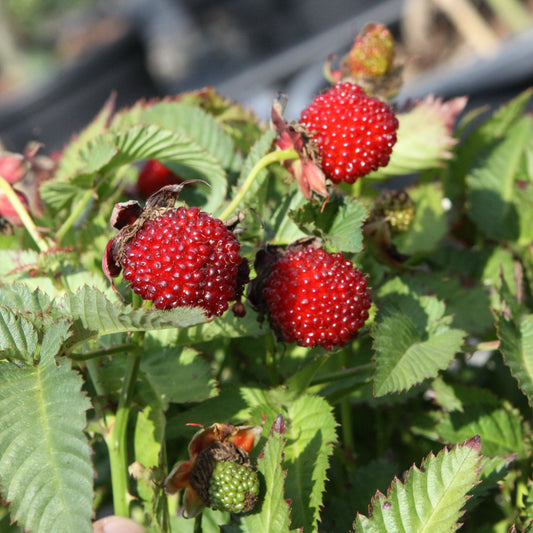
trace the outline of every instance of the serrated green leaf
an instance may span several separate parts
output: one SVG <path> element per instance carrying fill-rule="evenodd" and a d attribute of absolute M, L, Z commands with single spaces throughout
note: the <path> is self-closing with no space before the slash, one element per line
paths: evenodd
<path fill-rule="evenodd" d="M 157 352 L 151 351 L 144 356 L 141 363 L 141 379 L 155 391 L 164 408 L 170 403 L 180 403 L 199 402 L 213 396 L 216 392 L 215 382 L 211 376 L 211 370 L 209 364 L 194 350 L 185 348 L 181 351 L 167 349 L 167 350 Z"/>
<path fill-rule="evenodd" d="M 520 523 L 523 527 L 523 531 L 528 531 L 526 528 L 527 525 L 531 525 L 533 514 L 533 481 L 530 479 L 528 479 L 526 491 L 528 492 L 523 496 L 523 507 L 520 513 Z"/>
<path fill-rule="evenodd" d="M 287 425 L 285 455 L 283 464 L 287 471 L 287 477 L 285 485 L 286 495 L 291 501 L 291 509 L 292 527 L 297 528 L 303 527 L 303 531 L 314 531 L 318 524 L 330 455 L 333 453 L 333 446 L 337 439 L 336 430 L 337 424 L 333 415 L 331 406 L 323 399 L 317 396 L 303 395 L 299 399 L 287 406 Z"/>
<path fill-rule="evenodd" d="M 4 285 L 0 290 L 0 306 L 4 306 L 13 312 L 22 316 L 33 324 L 37 331 L 45 330 L 49 326 L 56 320 L 61 318 L 61 314 L 53 307 L 51 297 L 39 288 L 32 289 L 25 283 L 19 281 L 9 285 Z"/>
<path fill-rule="evenodd" d="M 39 342 L 38 332 L 30 320 L 15 313 L 6 307 L 0 307 L 0 358 L 15 359 L 29 361 L 35 356 Z"/>
<path fill-rule="evenodd" d="M 48 208 L 53 212 L 57 212 L 75 203 L 76 199 L 85 193 L 85 189 L 82 188 L 81 184 L 74 182 L 64 182 L 57 180 L 49 180 L 42 184 L 39 190 L 40 196 Z"/>
<path fill-rule="evenodd" d="M 139 123 L 146 124 L 155 124 L 170 130 L 182 133 L 193 139 L 220 162 L 224 168 L 236 169 L 241 161 L 230 136 L 225 132 L 214 118 L 200 107 L 179 102 L 162 101 L 146 108 L 139 116 Z"/>
<path fill-rule="evenodd" d="M 19 249 L 15 250 L 2 250 L 2 261 L 0 261 L 0 274 L 4 283 L 8 277 L 11 280 L 15 280 L 21 271 L 24 272 L 25 268 L 31 265 L 36 265 L 39 257 L 39 253 L 33 250 L 23 250 Z"/>
<path fill-rule="evenodd" d="M 498 397 L 488 389 L 477 387 L 479 386 L 470 386 L 458 384 L 449 384 L 439 377 L 432 382 L 432 389 L 435 396 L 435 403 L 440 406 L 443 410 L 449 412 L 453 411 L 462 412 L 467 411 L 471 406 L 480 405 L 496 408 L 500 406 L 500 401 Z"/>
<path fill-rule="evenodd" d="M 409 194 L 416 206 L 415 215 L 410 229 L 406 232 L 397 236 L 394 241 L 399 251 L 404 254 L 410 255 L 418 253 L 426 253 L 431 251 L 436 248 L 448 231 L 448 224 L 445 210 L 443 204 L 444 197 L 441 186 L 437 183 L 430 183 L 420 185 L 415 188 L 409 189 Z"/>
<path fill-rule="evenodd" d="M 73 336 L 68 340 L 71 347 L 99 336 L 115 333 L 133 331 L 145 331 L 153 329 L 178 328 L 183 328 L 206 321 L 205 313 L 199 308 L 178 308 L 167 311 L 135 309 L 130 306 L 125 306 L 111 303 L 104 294 L 93 288 L 86 286 L 74 293 L 67 293 L 61 303 L 65 313 L 73 319 Z"/>
<path fill-rule="evenodd" d="M 283 467 L 288 470 L 285 485 L 286 496 L 291 502 L 291 525 L 295 528 L 303 528 L 303 531 L 312 531 L 316 529 L 319 518 L 327 470 L 329 466 L 329 458 L 333 451 L 333 444 L 337 441 L 336 428 L 337 424 L 333 415 L 331 406 L 323 398 L 306 394 L 295 400 L 291 393 L 283 387 L 267 392 L 249 388 L 243 392 L 249 405 L 254 407 L 251 419 L 260 420 L 264 414 L 268 425 L 280 412 L 286 420 L 286 434 L 287 442 L 285 447 Z"/>
<path fill-rule="evenodd" d="M 480 462 L 479 484 L 474 487 L 471 492 L 471 497 L 468 501 L 465 507 L 467 516 L 471 510 L 479 504 L 483 504 L 484 499 L 491 491 L 496 489 L 502 483 L 513 464 L 514 456 L 502 456 L 488 457 L 482 456 Z"/>
<path fill-rule="evenodd" d="M 258 461 L 257 468 L 264 480 L 264 495 L 261 500 L 261 506 L 258 512 L 242 517 L 241 522 L 241 531 L 251 533 L 263 532 L 276 533 L 288 533 L 290 529 L 289 505 L 285 498 L 283 488 L 285 480 L 285 472 L 282 466 L 285 442 L 285 436 L 278 431 L 271 431 Z"/>
<path fill-rule="evenodd" d="M 25 313 L 43 314 L 47 311 L 51 301 L 50 297 L 45 293 L 39 290 L 32 290 L 22 283 L 16 282 L 10 285 L 4 285 L 0 290 L 0 306 L 9 306 L 14 310 L 18 310 Z"/>
<path fill-rule="evenodd" d="M 516 206 L 513 200 L 515 193 L 515 178 L 522 162 L 523 153 L 533 133 L 533 122 L 528 118 L 524 118 L 513 126 L 502 140 L 477 159 L 466 178 L 468 189 L 467 195 L 469 207 L 469 215 L 481 231 L 491 238 L 511 240 L 517 240 L 520 234 L 520 226 Z"/>
<path fill-rule="evenodd" d="M 445 323 L 439 324 L 438 314 L 431 319 L 428 314 L 427 322 L 424 329 L 420 330 L 420 325 L 413 320 L 414 313 L 405 313 L 405 307 L 394 310 L 394 306 L 389 306 L 381 310 L 381 317 L 373 331 L 376 368 L 374 383 L 374 395 L 379 396 L 408 389 L 428 378 L 433 378 L 437 376 L 438 372 L 447 368 L 450 362 L 461 348 L 465 335 L 464 331 L 448 328 Z M 441 307 L 436 299 L 428 298 L 437 307 Z"/>
<path fill-rule="evenodd" d="M 503 354 L 506 362 L 518 383 L 521 389 L 526 395 L 530 404 L 533 405 L 533 314 L 521 316 L 518 324 L 513 324 L 509 321 L 506 321 L 502 316 L 498 322 L 498 335 L 501 341 L 500 350 Z"/>
<path fill-rule="evenodd" d="M 0 484 L 4 499 L 11 502 L 11 518 L 18 521 L 24 530 L 42 533 L 92 532 L 91 522 L 93 498 L 93 470 L 90 459 L 91 451 L 83 431 L 86 424 L 85 412 L 91 406 L 82 390 L 82 379 L 72 370 L 68 359 L 60 359 L 57 363 L 51 355 L 45 355 L 37 366 L 28 366 L 21 368 L 6 362 L 0 362 Z"/>
<path fill-rule="evenodd" d="M 233 313 L 229 312 L 225 313 L 222 317 L 216 318 L 214 320 L 190 327 L 177 331 L 177 338 L 176 343 L 183 346 L 196 344 L 200 342 L 205 342 L 220 338 L 225 339 L 243 337 L 261 337 L 269 333 L 269 329 L 266 324 L 261 324 L 257 319 L 257 314 L 249 308 L 244 318 L 235 317 Z"/>
<path fill-rule="evenodd" d="M 354 525 L 354 533 L 419 533 L 423 532 L 442 533 L 456 530 L 467 496 L 477 481 L 480 446 L 479 438 L 474 438 L 450 450 L 445 449 L 436 456 L 431 453 L 423 462 L 420 469 L 414 466 L 408 473 L 404 483 L 395 477 L 386 496 L 379 492 L 373 497 L 370 519 L 358 513 Z"/>
<path fill-rule="evenodd" d="M 518 458 L 523 458 L 525 454 L 523 420 L 518 410 L 505 403 L 500 408 L 481 404 L 469 406 L 464 412 L 454 411 L 448 414 L 441 414 L 436 429 L 441 439 L 447 443 L 455 443 L 460 442 L 475 435 L 481 435 L 482 453 L 487 456 L 508 455 L 517 454 Z"/>
<path fill-rule="evenodd" d="M 480 125 L 472 130 L 468 135 L 456 148 L 456 157 L 451 161 L 446 170 L 447 176 L 447 194 L 454 200 L 456 196 L 462 197 L 464 190 L 464 180 L 479 154 L 488 150 L 500 140 L 506 137 L 507 131 L 513 127 L 516 122 L 522 119 L 525 110 L 533 91 L 528 89 L 509 102 L 502 106 Z"/>
<path fill-rule="evenodd" d="M 471 133 L 471 143 L 475 138 L 478 142 L 475 148 L 477 151 L 480 147 L 480 143 L 487 144 L 506 136 L 509 129 L 518 121 L 522 118 L 528 103 L 533 93 L 533 89 L 529 88 L 524 91 L 514 98 L 507 102 L 494 112 L 492 116 Z"/>
<path fill-rule="evenodd" d="M 189 433 L 191 437 L 195 431 L 185 425 L 191 423 L 206 425 L 211 425 L 214 421 L 226 423 L 238 424 L 250 421 L 250 402 L 247 401 L 248 394 L 247 393 L 248 387 L 225 386 L 216 397 L 210 398 L 200 403 L 194 405 L 189 409 L 182 412 L 169 415 L 168 424 L 168 437 L 172 438 Z M 261 423 L 262 413 L 256 422 Z"/>
<path fill-rule="evenodd" d="M 348 200 L 344 197 L 337 197 L 328 202 L 323 209 L 320 204 L 308 202 L 297 210 L 292 211 L 288 214 L 298 225 L 304 231 L 310 235 L 315 235 L 325 240 L 334 250 L 350 253 L 358 253 L 363 249 L 362 236 L 362 224 L 368 216 L 368 212 L 362 203 L 355 199 Z"/>
<path fill-rule="evenodd" d="M 96 173 L 110 173 L 125 164 L 145 159 L 156 159 L 164 161 L 173 170 L 185 179 L 199 178 L 208 182 L 211 186 L 208 196 L 208 200 L 204 207 L 206 211 L 213 212 L 221 203 L 226 195 L 227 183 L 226 174 L 220 162 L 199 144 L 184 134 L 172 131 L 154 124 L 146 126 L 136 125 L 123 131 L 109 132 L 93 140 L 82 154 L 87 166 L 83 170 L 84 174 L 92 175 Z"/>
<path fill-rule="evenodd" d="M 42 340 L 41 347 L 39 354 L 40 358 L 54 357 L 59 354 L 66 340 L 72 333 L 70 330 L 71 324 L 70 320 L 66 319 L 62 319 L 50 325 L 45 329 Z"/>
<path fill-rule="evenodd" d="M 505 280 L 502 280 L 501 297 L 505 305 L 503 310 L 495 311 L 497 333 L 500 340 L 500 350 L 503 355 L 505 363 L 510 369 L 512 375 L 517 381 L 520 388 L 527 398 L 529 404 L 533 406 L 533 314 L 522 314 L 517 302 Z"/>

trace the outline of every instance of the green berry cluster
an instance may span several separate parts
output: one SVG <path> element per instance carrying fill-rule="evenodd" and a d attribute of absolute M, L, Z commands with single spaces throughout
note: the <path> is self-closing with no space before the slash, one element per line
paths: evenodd
<path fill-rule="evenodd" d="M 256 504 L 259 491 L 259 480 L 256 471 L 249 466 L 244 464 L 240 464 L 230 461 L 216 462 L 210 481 L 209 488 L 209 494 L 210 506 L 214 509 L 236 513 L 242 513 L 250 511 Z"/>
<path fill-rule="evenodd" d="M 406 232 L 411 226 L 415 215 L 415 205 L 413 201 L 404 190 L 385 193 L 379 200 L 377 207 L 381 215 L 389 224 L 393 234 L 398 234 Z"/>

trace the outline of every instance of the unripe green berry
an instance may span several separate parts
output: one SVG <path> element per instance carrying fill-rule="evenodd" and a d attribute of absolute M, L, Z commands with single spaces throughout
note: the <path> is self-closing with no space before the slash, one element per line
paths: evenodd
<path fill-rule="evenodd" d="M 374 210 L 374 216 L 378 218 L 382 218 L 388 222 L 393 234 L 398 234 L 406 232 L 411 226 L 415 216 L 415 204 L 408 194 L 404 190 L 384 193 L 379 199 Z"/>
<path fill-rule="evenodd" d="M 209 484 L 209 496 L 210 506 L 214 509 L 236 513 L 243 513 L 252 510 L 256 503 L 259 492 L 259 481 L 256 470 L 247 465 L 228 461 L 216 462 Z"/>

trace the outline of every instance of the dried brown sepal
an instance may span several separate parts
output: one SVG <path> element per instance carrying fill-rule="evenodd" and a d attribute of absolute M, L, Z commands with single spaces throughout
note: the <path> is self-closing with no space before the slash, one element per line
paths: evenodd
<path fill-rule="evenodd" d="M 275 142 L 277 147 L 281 150 L 293 149 L 298 153 L 299 158 L 282 162 L 285 167 L 296 180 L 305 198 L 310 199 L 314 193 L 325 199 L 324 206 L 330 196 L 326 185 L 326 179 L 321 167 L 321 161 L 318 147 L 311 133 L 302 125 L 293 121 L 287 123 L 283 117 L 283 105 L 279 99 L 273 102 L 271 113 L 271 126 L 278 136 Z"/>
<path fill-rule="evenodd" d="M 195 182 L 207 183 L 202 180 L 190 180 L 177 184 L 169 185 L 161 188 L 147 199 L 143 209 L 136 200 L 116 204 L 113 210 L 110 222 L 113 227 L 120 230 L 118 234 L 107 243 L 102 262 L 102 270 L 114 287 L 112 278 L 118 276 L 122 270 L 121 263 L 126 245 L 135 237 L 146 221 L 153 219 L 172 210 L 181 191 L 185 185 Z"/>
<path fill-rule="evenodd" d="M 131 224 L 137 220 L 142 213 L 143 209 L 139 203 L 134 200 L 129 200 L 131 201 L 122 202 L 115 205 L 112 212 L 110 222 L 111 226 L 119 230 L 126 226 Z"/>

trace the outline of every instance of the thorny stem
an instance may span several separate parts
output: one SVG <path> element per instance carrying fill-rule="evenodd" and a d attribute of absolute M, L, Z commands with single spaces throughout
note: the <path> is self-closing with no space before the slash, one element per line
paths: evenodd
<path fill-rule="evenodd" d="M 237 194 L 218 218 L 223 221 L 230 216 L 238 206 L 246 195 L 260 172 L 269 165 L 275 162 L 281 162 L 300 158 L 298 154 L 293 148 L 284 150 L 277 150 L 269 153 L 262 157 L 253 167 Z"/>
<path fill-rule="evenodd" d="M 56 242 L 59 247 L 62 240 L 66 234 L 79 218 L 85 209 L 87 205 L 95 193 L 92 189 L 88 189 L 84 194 L 73 210 L 68 217 L 61 226 L 56 233 Z"/>
<path fill-rule="evenodd" d="M 41 237 L 37 228 L 30 215 L 9 183 L 0 175 L 0 189 L 6 196 L 12 205 L 22 222 L 24 226 L 42 253 L 48 251 L 50 247 L 46 241 Z"/>

